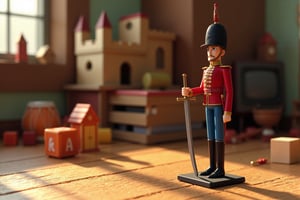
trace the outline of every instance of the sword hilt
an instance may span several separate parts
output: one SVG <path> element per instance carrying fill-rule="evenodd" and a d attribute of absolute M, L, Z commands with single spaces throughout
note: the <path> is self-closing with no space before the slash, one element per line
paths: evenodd
<path fill-rule="evenodd" d="M 177 101 L 192 100 L 196 100 L 196 97 L 192 97 L 185 96 L 181 97 L 177 97 L 176 99 Z M 185 73 L 182 74 L 183 87 L 187 87 L 187 74 Z"/>
<path fill-rule="evenodd" d="M 187 87 L 187 75 L 188 74 L 184 73 L 182 74 L 183 86 L 183 87 Z"/>

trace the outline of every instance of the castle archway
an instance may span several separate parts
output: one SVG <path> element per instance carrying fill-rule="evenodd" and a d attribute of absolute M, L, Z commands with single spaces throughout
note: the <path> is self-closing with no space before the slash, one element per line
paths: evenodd
<path fill-rule="evenodd" d="M 127 85 L 131 84 L 131 69 L 130 65 L 126 62 L 122 64 L 120 70 L 120 84 L 123 85 Z"/>

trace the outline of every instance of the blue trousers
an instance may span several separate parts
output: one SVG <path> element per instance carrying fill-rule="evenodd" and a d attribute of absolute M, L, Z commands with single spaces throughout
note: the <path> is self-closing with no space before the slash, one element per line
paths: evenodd
<path fill-rule="evenodd" d="M 207 132 L 207 136 L 208 140 L 213 140 L 219 142 L 223 142 L 224 140 L 224 132 L 223 113 L 223 107 L 222 105 L 218 105 L 216 106 L 207 106 L 205 107 L 206 117 Z"/>

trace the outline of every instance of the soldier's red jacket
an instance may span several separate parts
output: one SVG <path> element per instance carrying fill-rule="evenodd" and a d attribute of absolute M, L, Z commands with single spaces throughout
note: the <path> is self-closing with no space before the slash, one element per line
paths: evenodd
<path fill-rule="evenodd" d="M 203 103 L 203 105 L 223 105 L 224 107 L 224 111 L 227 112 L 232 112 L 233 90 L 231 72 L 231 66 L 225 65 L 215 65 L 217 66 L 210 65 L 209 67 L 205 67 L 203 68 L 204 70 L 202 80 L 200 85 L 201 86 L 192 88 L 193 95 L 204 94 Z"/>

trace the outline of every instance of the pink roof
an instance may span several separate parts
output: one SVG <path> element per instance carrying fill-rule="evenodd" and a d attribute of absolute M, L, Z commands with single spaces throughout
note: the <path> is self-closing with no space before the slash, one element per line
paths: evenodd
<path fill-rule="evenodd" d="M 111 24 L 105 11 L 103 11 L 100 16 L 98 20 L 96 25 L 96 29 L 99 28 L 111 28 Z"/>
<path fill-rule="evenodd" d="M 89 24 L 84 16 L 80 16 L 80 17 L 77 23 L 75 30 L 75 32 L 89 32 Z"/>
<path fill-rule="evenodd" d="M 143 13 L 133 13 L 135 14 L 125 15 L 127 16 L 122 16 L 120 19 L 120 21 L 132 18 L 140 17 L 141 18 L 147 18 L 149 17 L 145 14 Z"/>
<path fill-rule="evenodd" d="M 81 124 L 82 123 L 86 120 L 91 120 L 86 118 L 88 118 L 88 114 L 92 115 L 94 121 L 98 123 L 99 122 L 99 118 L 98 117 L 92 108 L 93 107 L 89 104 L 87 104 L 77 103 L 70 116 L 68 120 L 69 123 Z"/>

